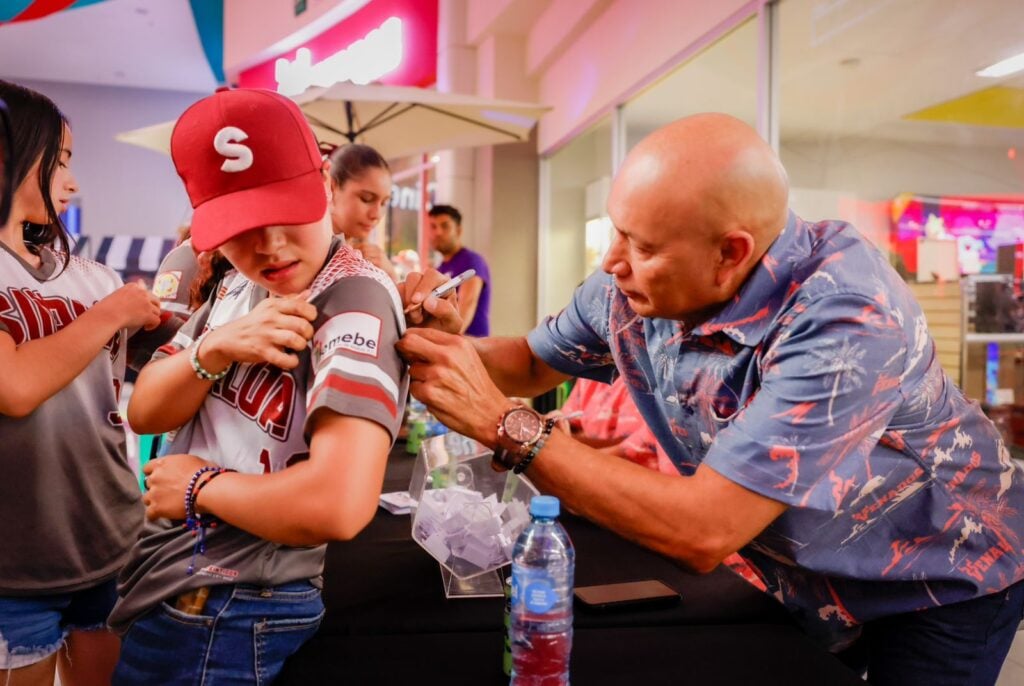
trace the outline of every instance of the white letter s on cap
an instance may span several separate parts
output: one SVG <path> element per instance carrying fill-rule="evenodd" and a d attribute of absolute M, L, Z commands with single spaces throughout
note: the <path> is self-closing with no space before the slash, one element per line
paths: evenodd
<path fill-rule="evenodd" d="M 240 143 L 248 138 L 248 134 L 236 127 L 228 126 L 219 130 L 214 139 L 214 146 L 217 152 L 227 158 L 220 167 L 222 171 L 231 173 L 245 171 L 253 165 L 253 154 L 252 149 Z"/>

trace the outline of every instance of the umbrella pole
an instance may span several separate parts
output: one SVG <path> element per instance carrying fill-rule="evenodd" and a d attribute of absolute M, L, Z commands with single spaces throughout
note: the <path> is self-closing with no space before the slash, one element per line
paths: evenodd
<path fill-rule="evenodd" d="M 345 134 L 350 143 L 355 143 L 356 133 L 354 125 L 354 115 L 353 106 L 351 101 L 345 100 L 345 107 L 347 122 L 347 130 Z"/>

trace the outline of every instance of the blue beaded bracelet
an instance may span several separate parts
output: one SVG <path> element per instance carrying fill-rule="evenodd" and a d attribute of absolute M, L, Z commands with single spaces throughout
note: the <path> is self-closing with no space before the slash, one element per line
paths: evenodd
<path fill-rule="evenodd" d="M 201 514 L 195 512 L 196 498 L 198 493 L 209 481 L 222 473 L 232 470 L 214 466 L 205 466 L 195 472 L 190 480 L 185 492 L 185 519 L 184 528 L 191 531 L 196 540 L 194 545 L 190 562 L 186 570 L 186 574 L 191 576 L 195 570 L 195 560 L 197 556 L 206 552 L 206 527 L 216 527 L 216 519 L 210 515 L 204 520 Z M 212 472 L 211 476 L 197 488 L 197 484 L 202 475 Z"/>

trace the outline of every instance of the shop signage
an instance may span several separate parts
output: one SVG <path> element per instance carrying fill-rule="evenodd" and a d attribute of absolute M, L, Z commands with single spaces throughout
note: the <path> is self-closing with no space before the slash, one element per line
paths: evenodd
<path fill-rule="evenodd" d="M 239 73 L 237 82 L 240 87 L 275 89 L 284 94 L 294 95 L 311 86 L 329 86 L 342 81 L 424 87 L 431 86 L 436 81 L 437 49 L 438 0 L 372 0 L 349 16 L 310 38 L 292 42 L 290 37 L 277 41 L 282 44 L 291 42 L 293 49 L 275 53 L 267 59 Z"/>
<path fill-rule="evenodd" d="M 278 92 L 289 96 L 299 94 L 311 86 L 327 87 L 336 83 L 347 81 L 359 84 L 366 84 L 378 80 L 398 67 L 401 63 L 403 54 L 402 31 L 402 21 L 396 17 L 390 17 L 362 39 L 318 63 L 312 64 L 312 52 L 306 48 L 297 49 L 294 62 L 282 57 L 275 62 L 275 76 Z"/>

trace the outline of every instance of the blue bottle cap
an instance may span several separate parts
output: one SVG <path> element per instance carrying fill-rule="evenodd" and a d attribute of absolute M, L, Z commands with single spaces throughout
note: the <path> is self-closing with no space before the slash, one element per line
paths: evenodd
<path fill-rule="evenodd" d="M 530 502 L 530 515 L 551 518 L 557 517 L 560 513 L 560 502 L 558 498 L 553 496 L 534 496 Z"/>

